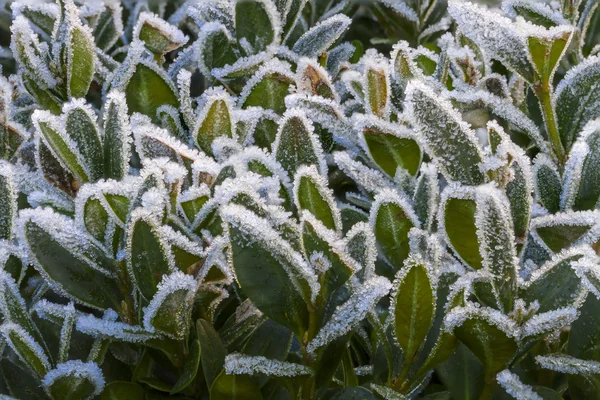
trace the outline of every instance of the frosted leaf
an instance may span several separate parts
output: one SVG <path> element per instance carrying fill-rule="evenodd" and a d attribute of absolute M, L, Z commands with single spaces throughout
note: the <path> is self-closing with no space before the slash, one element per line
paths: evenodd
<path fill-rule="evenodd" d="M 415 212 L 418 216 L 423 227 L 428 230 L 431 230 L 434 222 L 439 201 L 439 196 L 438 173 L 434 164 L 428 163 L 421 164 L 419 179 L 416 184 L 415 191 L 413 197 L 413 201 Z"/>
<path fill-rule="evenodd" d="M 129 122 L 128 109 L 124 93 L 114 90 L 107 95 L 103 116 L 104 120 L 104 136 L 103 136 L 105 171 L 104 177 L 119 179 L 124 177 L 127 173 L 129 169 L 129 162 L 131 154 L 132 135 Z"/>
<path fill-rule="evenodd" d="M 523 341 L 530 340 L 533 338 L 552 333 L 572 324 L 580 315 L 576 307 L 568 307 L 534 315 L 531 319 L 530 319 L 521 327 L 522 331 L 521 333 Z"/>
<path fill-rule="evenodd" d="M 479 169 L 479 163 L 483 160 L 483 155 L 474 132 L 462 119 L 459 113 L 452 106 L 449 100 L 439 95 L 423 84 L 412 81 L 406 89 L 406 100 L 407 112 L 417 129 L 426 145 L 427 152 L 433 156 L 440 170 L 447 179 L 468 184 L 481 184 L 486 179 Z"/>
<path fill-rule="evenodd" d="M 285 79 L 293 82 L 295 78 L 288 63 L 275 59 L 271 59 L 260 66 L 259 68 L 246 83 L 238 99 L 238 105 L 243 107 L 253 90 L 265 77 L 274 75 L 279 77 L 279 79 Z"/>
<path fill-rule="evenodd" d="M 512 373 L 508 370 L 505 370 L 496 375 L 496 379 L 497 381 L 507 393 L 517 400 L 543 400 L 530 386 L 523 384 L 519 378 L 516 374 Z"/>
<path fill-rule="evenodd" d="M 18 64 L 25 67 L 27 72 L 35 82 L 43 88 L 54 88 L 57 82 L 48 66 L 47 58 L 49 57 L 48 47 L 46 43 L 40 43 L 38 38 L 31 28 L 27 19 L 23 16 L 19 14 L 12 23 L 11 28 L 11 50 L 14 57 Z"/>
<path fill-rule="evenodd" d="M 313 302 L 319 292 L 320 286 L 314 273 L 310 267 L 299 253 L 293 249 L 289 243 L 282 239 L 280 235 L 272 228 L 268 222 L 245 208 L 238 205 L 228 205 L 220 209 L 220 215 L 226 222 L 233 225 L 242 232 L 249 244 L 258 242 L 268 250 L 275 258 L 280 260 L 281 264 L 287 271 L 289 276 L 299 293 L 302 293 L 300 280 L 307 283 L 310 289 L 310 300 Z"/>
<path fill-rule="evenodd" d="M 359 161 L 353 159 L 348 152 L 339 151 L 334 153 L 333 154 L 334 159 L 339 168 L 347 175 L 356 182 L 360 189 L 370 193 L 375 194 L 386 188 L 394 188 L 396 185 L 379 171 L 368 167 Z"/>
<path fill-rule="evenodd" d="M 401 208 L 405 215 L 401 218 L 406 218 L 411 222 L 413 226 L 420 228 L 421 224 L 417 216 L 414 211 L 409 199 L 404 194 L 392 189 L 387 189 L 387 188 L 380 191 L 376 196 L 374 201 L 371 206 L 370 220 L 370 224 L 373 229 L 375 229 L 377 216 L 380 208 L 389 203 L 397 205 Z"/>
<path fill-rule="evenodd" d="M 343 64 L 349 61 L 356 49 L 351 43 L 345 42 L 332 49 L 328 52 L 327 63 L 327 69 L 330 74 L 335 78 L 338 74 Z"/>
<path fill-rule="evenodd" d="M 319 348 L 328 344 L 335 339 L 344 335 L 350 331 L 357 324 L 364 319 L 367 314 L 377 303 L 381 298 L 388 294 L 392 284 L 385 278 L 381 277 L 373 277 L 358 288 L 345 303 L 337 307 L 331 317 L 307 346 L 307 351 L 312 353 Z"/>
<path fill-rule="evenodd" d="M 250 356 L 238 353 L 233 353 L 226 356 L 224 366 L 226 374 L 233 375 L 248 374 L 246 375 L 264 374 L 268 376 L 285 377 L 292 377 L 312 374 L 312 370 L 304 365 L 288 362 L 270 359 L 263 356 Z"/>
<path fill-rule="evenodd" d="M 294 201 L 298 210 L 308 210 L 329 228 L 339 232 L 342 230 L 342 223 L 340 211 L 334 199 L 333 192 L 329 187 L 326 180 L 319 174 L 314 166 L 301 166 L 297 171 L 294 177 L 293 189 L 294 193 Z M 303 186 L 304 181 L 310 186 Z M 316 199 L 317 195 L 321 199 Z M 326 205 L 322 204 L 323 200 Z"/>
<path fill-rule="evenodd" d="M 156 293 L 144 311 L 143 327 L 149 332 L 161 331 L 175 338 L 183 338 L 187 331 L 189 320 L 189 313 L 191 313 L 194 297 L 198 284 L 192 275 L 187 275 L 179 271 L 177 271 L 172 274 L 163 276 Z"/>
<path fill-rule="evenodd" d="M 543 356 L 541 355 L 535 357 L 537 364 L 542 368 L 562 373 L 574 375 L 595 375 L 600 374 L 600 362 L 592 360 L 586 360 L 580 359 L 564 354 L 552 354 Z"/>
<path fill-rule="evenodd" d="M 238 75 L 249 75 L 257 70 L 273 57 L 274 48 L 270 47 L 265 51 L 256 54 L 237 58 L 234 62 L 211 70 L 211 73 L 215 78 L 225 82 L 235 80 Z"/>
<path fill-rule="evenodd" d="M 293 46 L 292 51 L 302 56 L 313 57 L 317 56 L 328 49 L 346 30 L 351 23 L 351 19 L 342 14 L 338 14 L 318 23 L 300 37 Z"/>
<path fill-rule="evenodd" d="M 71 172 L 76 178 L 82 182 L 87 182 L 93 174 L 90 168 L 79 148 L 77 144 L 69 134 L 66 129 L 64 118 L 60 118 L 44 110 L 36 110 L 32 115 L 32 122 L 36 129 L 36 136 L 45 143 L 62 167 Z"/>
<path fill-rule="evenodd" d="M 415 10 L 408 5 L 406 0 L 380 0 L 378 1 L 389 7 L 395 12 L 399 14 L 408 20 L 416 23 L 420 20 L 417 12 L 421 13 L 421 10 Z M 427 2 L 423 2 L 424 5 Z"/>
<path fill-rule="evenodd" d="M 549 149 L 538 128 L 532 120 L 528 117 L 518 108 L 512 104 L 509 100 L 503 99 L 485 90 L 478 90 L 468 86 L 468 90 L 454 90 L 448 94 L 449 98 L 460 104 L 466 109 L 470 108 L 474 105 L 480 105 L 488 109 L 494 115 L 505 120 L 511 124 L 516 128 L 524 132 L 535 144 L 543 153 L 549 153 Z"/>
<path fill-rule="evenodd" d="M 377 384 L 370 384 L 370 388 L 381 397 L 386 400 L 405 400 L 408 398 L 403 395 L 386 386 L 381 385 Z M 387 0 L 392 1 L 394 0 Z"/>
<path fill-rule="evenodd" d="M 318 95 L 332 100 L 339 103 L 340 99 L 338 94 L 333 85 L 330 76 L 326 70 L 316 62 L 303 56 L 299 61 L 296 71 L 296 77 L 297 93 L 308 95 Z"/>
<path fill-rule="evenodd" d="M 600 236 L 600 213 L 593 211 L 571 211 L 551 215 L 547 215 L 536 218 L 531 221 L 531 228 L 530 233 L 533 240 L 550 254 L 556 253 L 566 247 L 589 243 L 594 243 Z"/>
<path fill-rule="evenodd" d="M 188 9 L 189 14 L 200 26 L 213 21 L 217 21 L 225 25 L 232 31 L 234 30 L 234 13 L 233 2 L 220 0 L 207 0 L 200 2 L 194 2 Z"/>
<path fill-rule="evenodd" d="M 481 307 L 473 303 L 467 302 L 465 306 L 456 307 L 451 309 L 446 316 L 444 320 L 444 330 L 447 332 L 452 332 L 455 328 L 460 326 L 467 320 L 474 318 L 482 319 L 492 326 L 503 332 L 506 336 L 518 340 L 520 336 L 520 329 L 514 321 L 500 311 L 487 307 Z"/>
<path fill-rule="evenodd" d="M 378 54 L 371 56 L 367 53 L 361 60 L 363 70 L 362 79 L 362 85 L 364 93 L 365 108 L 372 114 L 384 119 L 388 119 L 391 111 L 391 97 L 392 93 L 390 78 L 389 64 L 386 58 L 382 57 Z"/>
<path fill-rule="evenodd" d="M 568 70 L 564 78 L 561 80 L 556 89 L 555 99 L 555 104 L 557 116 L 557 122 L 563 145 L 568 149 L 577 138 L 580 132 L 588 122 L 600 117 L 600 101 L 590 94 L 598 90 L 600 86 L 600 55 L 588 58 L 576 66 Z"/>
<path fill-rule="evenodd" d="M 59 364 L 45 375 L 42 380 L 42 384 L 49 393 L 52 393 L 51 387 L 56 383 L 63 384 L 73 383 L 72 381 L 60 382 L 61 380 L 68 379 L 69 377 L 78 379 L 77 383 L 83 385 L 85 384 L 78 380 L 84 380 L 93 385 L 94 388 L 93 395 L 98 397 L 102 392 L 105 386 L 105 381 L 101 368 L 94 362 L 84 362 L 80 360 L 71 360 L 66 362 Z"/>
<path fill-rule="evenodd" d="M 327 176 L 327 166 L 322 147 L 318 137 L 315 133 L 312 122 L 308 119 L 304 111 L 297 109 L 288 109 L 279 124 L 279 128 L 273 146 L 273 153 L 278 161 L 290 176 L 293 176 L 298 167 L 305 165 L 316 165 L 323 176 Z"/>
<path fill-rule="evenodd" d="M 362 266 L 362 271 L 359 271 L 359 274 L 364 281 L 369 280 L 375 275 L 375 264 L 377 256 L 376 240 L 369 224 L 365 222 L 358 222 L 350 229 L 346 235 L 345 242 L 346 251 L 352 258 Z"/>
<path fill-rule="evenodd" d="M 211 146 L 214 140 L 219 137 L 223 137 L 236 138 L 236 133 L 234 128 L 236 124 L 233 102 L 230 95 L 225 90 L 209 89 L 203 94 L 202 101 L 203 104 L 196 118 L 196 122 L 192 129 L 192 137 L 193 143 L 203 150 L 206 154 L 211 154 Z"/>
<path fill-rule="evenodd" d="M 462 33 L 484 49 L 489 52 L 491 57 L 501 61 L 511 68 L 529 82 L 534 81 L 533 70 L 528 57 L 529 52 L 522 32 L 511 20 L 498 14 L 466 1 L 453 0 L 449 2 L 448 11 L 458 25 Z"/>
<path fill-rule="evenodd" d="M 0 327 L 0 334 L 3 336 L 10 347 L 25 364 L 35 373 L 41 377 L 52 367 L 49 360 L 40 344 L 22 327 L 12 322 L 4 322 Z"/>
<path fill-rule="evenodd" d="M 155 14 L 148 12 L 141 12 L 137 18 L 137 23 L 133 29 L 132 38 L 143 40 L 150 50 L 161 53 L 171 51 L 185 44 L 190 39 L 183 32 Z"/>
<path fill-rule="evenodd" d="M 357 141 L 352 131 L 352 126 L 345 116 L 343 111 L 335 101 L 318 96 L 309 96 L 294 93 L 286 96 L 285 101 L 287 109 L 298 108 L 303 109 L 311 120 L 322 125 L 322 127 L 333 133 L 335 141 L 345 147 L 351 150 L 358 149 Z"/>
<path fill-rule="evenodd" d="M 132 325 L 120 322 L 113 321 L 109 319 L 101 319 L 91 315 L 83 315 L 77 318 L 76 329 L 80 332 L 98 338 L 104 338 L 120 342 L 137 343 L 142 343 L 148 340 L 160 337 L 159 335 L 147 331 L 140 326 Z"/>
<path fill-rule="evenodd" d="M 17 203 L 18 189 L 14 169 L 10 163 L 3 160 L 0 163 L 0 208 L 3 212 L 0 216 L 0 239 L 8 240 L 12 239 L 13 232 L 17 210 Z"/>
<path fill-rule="evenodd" d="M 504 0 L 502 3 L 502 8 L 510 18 L 517 18 L 517 16 L 524 16 L 526 18 L 532 14 L 536 16 L 532 19 L 534 23 L 548 27 L 558 25 L 568 25 L 569 23 L 562 15 L 559 11 L 552 9 L 549 4 L 537 2 L 532 0 Z"/>
<path fill-rule="evenodd" d="M 135 113 L 131 119 L 131 125 L 134 139 L 135 139 L 136 148 L 142 159 L 143 164 L 147 163 L 149 159 L 162 157 L 166 157 L 172 161 L 184 165 L 190 165 L 200 157 L 198 151 L 189 147 L 175 138 L 165 129 L 152 124 L 148 117 Z"/>

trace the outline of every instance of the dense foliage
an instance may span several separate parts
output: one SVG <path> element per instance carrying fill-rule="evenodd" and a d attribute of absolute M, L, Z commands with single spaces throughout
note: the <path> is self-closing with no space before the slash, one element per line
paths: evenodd
<path fill-rule="evenodd" d="M 123 0 L 0 1 L 0 359 L 0 399 L 336 399 L 600 399 L 600 8 L 597 0 L 506 0 L 497 9 L 458 0 Z"/>

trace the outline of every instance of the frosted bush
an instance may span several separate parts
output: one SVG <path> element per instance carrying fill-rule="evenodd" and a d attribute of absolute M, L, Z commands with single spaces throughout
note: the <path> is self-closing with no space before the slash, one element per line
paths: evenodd
<path fill-rule="evenodd" d="M 596 0 L 554 1 L 506 0 L 497 8 L 455 0 L 347 0 L 37 1 L 0 1 L 0 392 L 2 398 L 31 399 L 420 399 L 441 398 L 600 399 L 598 339 L 600 332 L 600 61 L 600 9 Z"/>

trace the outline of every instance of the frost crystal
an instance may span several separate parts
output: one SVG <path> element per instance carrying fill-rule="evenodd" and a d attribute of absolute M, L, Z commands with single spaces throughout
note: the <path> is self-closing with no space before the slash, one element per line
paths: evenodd
<path fill-rule="evenodd" d="M 102 371 L 95 362 L 84 362 L 80 360 L 71 360 L 56 366 L 56 368 L 48 372 L 44 377 L 42 381 L 43 386 L 47 388 L 51 386 L 59 379 L 66 377 L 73 377 L 87 380 L 95 387 L 94 393 L 95 397 L 101 394 L 105 385 L 105 380 L 103 376 Z"/>
<path fill-rule="evenodd" d="M 586 360 L 580 359 L 564 354 L 555 354 L 557 355 L 536 356 L 536 362 L 543 368 L 558 372 L 569 374 L 589 374 L 593 375 L 600 374 L 600 362 L 592 360 Z"/>
<path fill-rule="evenodd" d="M 535 393 L 531 387 L 522 383 L 519 378 L 516 374 L 512 373 L 508 370 L 504 370 L 497 375 L 496 378 L 499 384 L 505 389 L 507 393 L 514 397 L 517 400 L 542 400 L 542 397 Z"/>
<path fill-rule="evenodd" d="M 244 374 L 250 375 L 259 374 L 264 374 L 269 376 L 288 377 L 292 377 L 312 374 L 311 369 L 303 365 L 282 361 L 269 359 L 263 356 L 249 356 L 238 353 L 233 353 L 226 356 L 224 366 L 226 373 L 235 375 Z"/>
<path fill-rule="evenodd" d="M 332 316 L 318 333 L 314 339 L 308 344 L 307 349 L 311 353 L 335 339 L 346 334 L 357 324 L 361 321 L 383 296 L 387 295 L 391 287 L 391 283 L 386 278 L 380 277 L 374 277 L 362 285 L 350 298 L 347 302 L 337 307 Z"/>

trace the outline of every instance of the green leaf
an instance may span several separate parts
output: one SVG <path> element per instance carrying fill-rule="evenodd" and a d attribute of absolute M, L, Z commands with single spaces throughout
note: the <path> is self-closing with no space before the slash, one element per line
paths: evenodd
<path fill-rule="evenodd" d="M 222 218 L 228 222 L 233 265 L 238 283 L 243 293 L 248 296 L 259 310 L 280 324 L 287 327 L 301 337 L 308 326 L 308 315 L 307 304 L 315 294 L 316 276 L 309 272 L 305 261 L 268 224 L 265 220 L 259 218 L 254 214 L 239 206 L 227 206 L 221 212 Z"/>
<path fill-rule="evenodd" d="M 514 1 L 516 2 L 507 2 L 507 11 L 515 15 L 520 16 L 533 23 L 549 29 L 555 26 L 568 23 L 562 18 L 561 14 L 543 3 L 534 3 L 520 2 Z"/>
<path fill-rule="evenodd" d="M 49 371 L 42 382 L 46 390 L 53 399 L 77 400 L 84 399 L 91 399 L 101 393 L 104 388 L 105 382 L 100 369 L 97 364 L 92 362 L 84 363 L 79 360 L 73 360 L 62 364 L 58 364 L 56 369 Z"/>
<path fill-rule="evenodd" d="M 421 224 L 424 229 L 431 230 L 432 227 L 437 217 L 436 213 L 439 200 L 439 187 L 437 170 L 433 164 L 424 164 L 420 169 L 420 175 L 417 181 L 413 197 L 414 210 L 418 217 Z"/>
<path fill-rule="evenodd" d="M 178 380 L 169 393 L 172 395 L 180 392 L 190 385 L 195 379 L 200 365 L 201 357 L 201 348 L 199 340 L 193 340 L 190 350 L 185 362 L 182 373 Z"/>
<path fill-rule="evenodd" d="M 95 49 L 95 45 L 92 34 L 90 29 L 79 23 L 72 27 L 68 37 L 67 50 L 66 48 L 67 58 L 67 83 L 68 93 L 71 98 L 79 98 L 84 97 L 87 93 L 90 85 L 94 76 Z"/>
<path fill-rule="evenodd" d="M 541 154 L 536 157 L 534 167 L 534 182 L 538 201 L 551 213 L 557 213 L 560 209 L 560 200 L 562 188 L 562 181 L 557 168 L 549 157 Z"/>
<path fill-rule="evenodd" d="M 321 285 L 320 295 L 326 298 L 338 288 L 344 284 L 353 274 L 355 265 L 345 254 L 336 249 L 335 244 L 330 242 L 331 238 L 335 237 L 335 233 L 327 229 L 321 224 L 310 214 L 304 214 L 302 223 L 303 241 L 303 246 L 307 259 L 311 260 L 314 269 L 322 274 L 320 279 Z"/>
<path fill-rule="evenodd" d="M 431 89 L 420 83 L 409 83 L 406 96 L 409 112 L 413 117 L 414 123 L 423 136 L 428 148 L 428 152 L 435 158 L 441 171 L 447 179 L 469 185 L 478 185 L 484 183 L 485 177 L 479 166 L 483 159 L 483 155 L 473 131 L 468 127 L 459 114 L 452 106 L 448 100 L 438 95 Z"/>
<path fill-rule="evenodd" d="M 122 8 L 112 4 L 106 4 L 106 10 L 98 17 L 98 21 L 95 25 L 93 35 L 97 47 L 106 52 L 111 49 L 123 33 L 122 14 Z"/>
<path fill-rule="evenodd" d="M 600 361 L 600 349 L 597 345 L 597 338 L 600 333 L 600 300 L 594 295 L 590 293 L 580 309 L 580 316 L 571 326 L 568 344 L 568 354 L 583 360 Z M 600 396 L 600 383 L 594 375 L 570 375 L 566 378 L 568 379 L 569 391 L 574 398 L 592 398 Z"/>
<path fill-rule="evenodd" d="M 103 310 L 110 308 L 120 311 L 122 295 L 114 273 L 116 269 L 115 261 L 109 258 L 103 250 L 93 243 L 80 231 L 75 228 L 73 222 L 47 209 L 37 210 L 21 214 L 23 231 L 21 234 L 24 241 L 28 246 L 32 256 L 31 260 L 36 269 L 51 283 L 55 289 L 67 295 L 80 303 Z"/>
<path fill-rule="evenodd" d="M 351 23 L 351 19 L 342 14 L 337 14 L 325 20 L 314 26 L 300 37 L 293 46 L 292 51 L 300 56 L 315 57 L 319 55 L 333 45 L 337 40 L 348 28 Z"/>
<path fill-rule="evenodd" d="M 488 53 L 493 55 L 506 66 L 517 73 L 529 83 L 534 83 L 534 71 L 529 59 L 525 39 L 522 33 L 524 29 L 518 27 L 516 23 L 510 20 L 480 6 L 457 0 L 449 1 L 448 11 L 458 25 L 461 32 Z"/>
<path fill-rule="evenodd" d="M 207 77 L 212 76 L 211 71 L 215 68 L 220 68 L 226 65 L 234 63 L 237 59 L 233 46 L 234 42 L 231 34 L 224 25 L 213 22 L 212 24 L 206 24 L 202 29 L 201 34 L 198 39 L 199 59 L 199 68 Z"/>
<path fill-rule="evenodd" d="M 443 222 L 445 231 L 451 246 L 462 259 L 466 263 L 474 269 L 481 269 L 483 266 L 483 259 L 480 253 L 479 246 L 479 241 L 477 232 L 476 217 L 477 206 L 474 198 L 463 198 L 456 196 L 448 195 L 443 197 L 441 206 L 443 214 Z"/>
<path fill-rule="evenodd" d="M 592 210 L 598 207 L 600 195 L 600 124 L 593 122 L 588 124 L 573 146 L 567 168 L 570 173 L 566 174 L 571 179 L 566 179 L 564 191 L 566 195 L 564 201 L 563 209 L 584 210 Z"/>
<path fill-rule="evenodd" d="M 242 44 L 247 54 L 255 54 L 267 49 L 268 46 L 279 40 L 280 30 L 279 21 L 275 20 L 280 18 L 272 2 L 264 0 L 240 0 L 236 2 L 235 11 L 235 29 L 238 43 L 246 42 L 249 48 L 245 49 L 246 45 Z"/>
<path fill-rule="evenodd" d="M 137 383 L 122 381 L 114 381 L 108 384 L 107 384 L 100 398 L 102 400 L 145 400 L 145 391 L 142 386 L 138 385 Z"/>
<path fill-rule="evenodd" d="M 280 124 L 275 141 L 273 145 L 273 151 L 276 159 L 287 173 L 291 177 L 295 176 L 299 168 L 304 165 L 318 165 L 320 174 L 326 174 L 327 171 L 322 159 L 322 149 L 311 122 L 301 110 L 289 110 L 284 116 Z"/>
<path fill-rule="evenodd" d="M 211 324 L 204 320 L 199 319 L 196 324 L 196 328 L 201 350 L 201 363 L 205 379 L 209 387 L 210 387 L 221 372 L 223 368 L 225 358 L 227 351 L 217 333 L 214 329 Z"/>
<path fill-rule="evenodd" d="M 240 95 L 239 103 L 243 109 L 254 106 L 272 110 L 281 115 L 286 109 L 285 102 L 285 98 L 288 94 L 290 86 L 295 82 L 287 64 L 274 60 L 261 67 L 250 79 Z"/>
<path fill-rule="evenodd" d="M 511 329 L 500 321 L 496 321 L 492 319 L 496 316 L 488 316 L 478 308 L 471 312 L 460 326 L 454 327 L 454 332 L 458 339 L 467 346 L 480 361 L 483 365 L 486 379 L 492 378 L 499 372 L 506 368 L 507 364 L 513 359 L 518 350 L 518 344 L 516 340 L 499 327 L 506 327 L 503 329 Z"/>
<path fill-rule="evenodd" d="M 178 108 L 179 104 L 178 97 L 171 81 L 161 68 L 149 61 L 140 61 L 133 67 L 134 71 L 124 90 L 126 97 L 126 102 L 129 108 L 129 113 L 139 112 L 155 119 L 157 114 L 156 112 L 159 107 L 167 104 Z"/>
<path fill-rule="evenodd" d="M 557 67 L 559 62 L 563 55 L 570 41 L 574 31 L 573 27 L 563 26 L 554 31 L 534 36 L 527 37 L 527 44 L 532 63 L 536 71 L 536 76 L 544 82 L 551 80 Z"/>
<path fill-rule="evenodd" d="M 422 346 L 432 325 L 435 314 L 435 290 L 432 284 L 428 269 L 424 264 L 415 259 L 410 262 L 397 274 L 398 285 L 392 296 L 394 303 L 394 327 L 397 341 L 403 351 L 406 363 L 410 363 L 415 357 Z"/>
<path fill-rule="evenodd" d="M 89 173 L 89 177 L 91 181 L 95 181 L 101 178 L 104 170 L 103 161 L 103 148 L 98 127 L 95 121 L 96 116 L 86 103 L 82 101 L 75 100 L 74 102 L 68 103 L 63 107 L 66 133 L 76 146 L 77 151 L 81 154 L 81 162 Z"/>
<path fill-rule="evenodd" d="M 44 141 L 51 150 L 53 155 L 59 160 L 61 164 L 65 167 L 81 182 L 86 182 L 90 180 L 90 175 L 74 142 L 67 135 L 66 131 L 59 126 L 57 121 L 48 113 L 35 111 L 32 117 L 37 132 L 43 137 Z"/>
<path fill-rule="evenodd" d="M 157 287 L 163 276 L 169 272 L 170 260 L 168 253 L 168 249 L 162 238 L 155 221 L 147 220 L 142 217 L 131 221 L 128 231 L 128 251 L 129 255 L 128 260 L 128 266 L 138 288 L 143 297 L 149 301 L 157 291 Z"/>
<path fill-rule="evenodd" d="M 300 168 L 297 173 L 294 180 L 294 200 L 298 210 L 305 210 L 309 212 L 327 228 L 338 233 L 341 229 L 341 218 L 339 210 L 333 199 L 333 194 L 322 177 L 317 172 L 313 166 L 312 168 Z"/>
<path fill-rule="evenodd" d="M 397 270 L 402 268 L 404 261 L 407 257 L 409 252 L 409 245 L 408 234 L 411 228 L 420 226 L 419 222 L 407 200 L 390 190 L 383 190 L 376 197 L 375 202 L 371 209 L 370 222 L 374 232 L 377 243 L 382 254 L 389 263 Z"/>
<path fill-rule="evenodd" d="M 363 129 L 362 133 L 364 140 L 365 149 L 373 161 L 391 178 L 395 177 L 399 167 L 407 171 L 410 175 L 415 176 L 419 170 L 422 158 L 422 152 L 412 132 L 399 126 L 390 126 L 388 130 L 383 127 L 372 125 Z"/>
<path fill-rule="evenodd" d="M 144 315 L 144 325 L 145 329 L 151 332 L 155 330 L 164 333 L 168 336 L 178 340 L 183 340 L 188 333 L 193 301 L 198 285 L 195 279 L 190 275 L 178 271 L 168 275 L 164 275 L 159 285 L 156 293 L 145 310 Z"/>
<path fill-rule="evenodd" d="M 83 222 L 87 231 L 100 243 L 104 243 L 109 226 L 109 216 L 101 201 L 95 198 L 88 198 L 83 208 Z"/>
<path fill-rule="evenodd" d="M 223 370 L 210 387 L 210 400 L 262 400 L 262 394 L 259 388 L 249 376 L 243 375 L 227 375 Z"/>
<path fill-rule="evenodd" d="M 531 233 L 535 241 L 551 252 L 557 253 L 574 245 L 588 243 L 593 244 L 597 239 L 597 235 L 593 232 L 593 228 L 598 224 L 599 215 L 595 212 L 571 212 L 555 214 L 554 218 L 546 217 L 537 218 L 532 221 L 531 229 Z"/>
<path fill-rule="evenodd" d="M 13 171 L 9 164 L 2 163 L 0 166 L 0 208 L 2 211 L 2 215 L 0 215 L 0 239 L 2 240 L 11 241 L 13 234 L 13 226 L 17 211 L 17 201 L 18 189 L 14 180 L 15 178 Z"/>
<path fill-rule="evenodd" d="M 112 91 L 107 96 L 107 100 L 105 104 L 104 119 L 104 135 L 103 139 L 104 151 L 104 178 L 109 179 L 122 179 L 127 175 L 129 167 L 131 132 L 128 115 L 128 109 L 125 97 L 121 91 Z"/>
<path fill-rule="evenodd" d="M 582 284 L 580 279 L 575 271 L 575 263 L 580 262 L 586 262 L 585 251 L 580 248 L 578 251 L 566 252 L 549 261 L 537 270 L 526 284 L 522 286 L 520 296 L 529 304 L 535 301 L 539 303 L 538 313 L 546 312 L 573 305 L 575 300 L 580 297 L 583 289 Z"/>
<path fill-rule="evenodd" d="M 361 387 L 356 386 L 354 387 L 349 387 L 339 390 L 330 400 L 375 400 L 377 399 L 374 394 L 370 391 L 366 389 Z"/>
<path fill-rule="evenodd" d="M 436 374 L 440 379 L 444 386 L 448 388 L 452 394 L 452 398 L 458 399 L 473 400 L 478 399 L 483 385 L 484 379 L 482 365 L 469 349 L 465 346 L 461 344 L 453 355 L 446 361 L 436 368 Z"/>
<path fill-rule="evenodd" d="M 188 38 L 178 29 L 174 26 L 168 23 L 161 18 L 148 12 L 143 12 L 138 16 L 135 29 L 133 34 L 134 38 L 144 41 L 146 47 L 154 54 L 161 54 L 173 51 L 186 43 Z"/>
<path fill-rule="evenodd" d="M 51 368 L 50 362 L 39 343 L 20 326 L 11 322 L 6 322 L 0 326 L 0 332 L 6 340 L 11 348 L 17 355 L 41 380 Z"/>
<path fill-rule="evenodd" d="M 230 97 L 223 93 L 216 93 L 208 97 L 206 102 L 198 120 L 198 127 L 194 132 L 194 138 L 199 148 L 203 150 L 206 154 L 212 155 L 212 144 L 215 138 L 222 137 L 233 138 L 232 110 L 233 106 Z"/>

